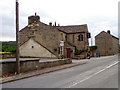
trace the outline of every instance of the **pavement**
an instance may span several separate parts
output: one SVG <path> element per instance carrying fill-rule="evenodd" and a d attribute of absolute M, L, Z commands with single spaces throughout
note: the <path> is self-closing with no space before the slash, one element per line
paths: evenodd
<path fill-rule="evenodd" d="M 56 66 L 52 67 L 39 70 L 32 71 L 24 73 L 20 73 L 19 75 L 15 75 L 10 77 L 0 78 L 0 84 L 14 81 L 23 79 L 28 78 L 35 76 L 37 76 L 43 74 L 52 72 L 64 69 L 76 66 L 86 64 L 88 60 L 86 59 L 82 60 L 73 60 L 71 64 L 68 64 Z M 26 59 L 22 59 L 20 60 L 24 60 Z M 33 58 L 32 58 L 33 60 L 35 59 Z M 48 59 L 45 60 L 48 61 Z M 27 60 L 29 60 L 28 58 Z M 54 58 L 53 60 L 55 60 Z M 43 61 L 42 59 L 41 61 Z"/>

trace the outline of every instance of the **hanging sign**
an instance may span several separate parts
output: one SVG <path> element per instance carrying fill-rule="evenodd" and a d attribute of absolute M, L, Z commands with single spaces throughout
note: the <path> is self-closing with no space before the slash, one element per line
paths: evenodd
<path fill-rule="evenodd" d="M 60 46 L 64 46 L 64 41 L 60 41 Z"/>

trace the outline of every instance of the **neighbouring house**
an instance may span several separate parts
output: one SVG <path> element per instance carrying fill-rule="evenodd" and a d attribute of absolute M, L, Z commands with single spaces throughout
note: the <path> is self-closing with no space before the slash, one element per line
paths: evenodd
<path fill-rule="evenodd" d="M 33 57 L 58 58 L 60 53 L 61 54 L 64 56 L 69 58 L 74 57 L 75 50 L 86 50 L 89 43 L 88 44 L 88 39 L 90 36 L 90 32 L 89 34 L 87 24 L 81 25 L 62 26 L 58 25 L 57 27 L 56 22 L 55 23 L 53 26 L 51 22 L 50 21 L 49 25 L 46 24 L 40 21 L 40 17 L 39 16 L 35 14 L 36 15 L 29 16 L 28 19 L 28 25 L 23 28 L 23 29 L 19 31 L 20 39 L 20 45 L 19 50 L 20 48 L 20 56 Z"/>
<path fill-rule="evenodd" d="M 100 52 L 100 55 L 113 55 L 118 53 L 119 47 L 119 39 L 116 37 L 110 34 L 110 30 L 106 31 L 108 32 L 103 31 L 99 33 L 99 34 L 95 36 L 95 44 L 97 47 L 97 52 Z"/>

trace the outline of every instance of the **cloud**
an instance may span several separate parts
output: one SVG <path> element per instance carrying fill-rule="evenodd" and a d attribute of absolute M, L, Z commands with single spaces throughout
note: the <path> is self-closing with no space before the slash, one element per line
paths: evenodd
<path fill-rule="evenodd" d="M 36 11 L 39 16 L 40 14 L 40 20 L 43 22 L 48 24 L 50 22 L 55 22 L 55 21 L 61 25 L 73 25 L 88 24 L 89 31 L 92 32 L 92 36 L 94 37 L 97 34 L 102 30 L 106 30 L 110 29 L 112 34 L 116 36 L 117 36 L 117 27 L 118 5 L 118 1 L 120 0 L 19 0 L 19 4 L 20 20 L 20 29 L 21 29 L 28 24 L 28 16 L 33 15 Z M 2 3 L 0 3 L 0 17 L 2 17 L 2 26 L 0 26 L 1 29 L 2 27 L 2 31 L 0 31 L 1 34 L 2 32 L 4 37 L 8 37 L 15 38 L 15 0 L 1 0 Z M 9 40 L 9 38 L 6 38 L 6 40 Z"/>
<path fill-rule="evenodd" d="M 111 17 L 101 16 L 94 16 L 92 17 L 84 18 L 80 20 L 76 21 L 76 23 L 80 23 L 79 22 L 82 24 L 86 24 L 85 23 L 88 25 L 88 29 L 90 33 L 91 31 L 93 45 L 95 45 L 95 38 L 94 37 L 102 31 L 105 31 L 110 30 L 112 35 L 116 36 L 117 38 L 118 36 L 118 17 L 116 16 Z M 91 40 L 90 43 L 91 45 Z"/>
<path fill-rule="evenodd" d="M 16 41 L 16 40 L 15 36 L 0 36 L 0 41 Z"/>
<path fill-rule="evenodd" d="M 1 28 L 0 33 L 2 33 L 3 36 L 9 36 L 7 35 L 13 36 L 11 35 L 15 34 L 15 29 L 14 25 L 15 27 L 14 22 L 14 17 L 8 16 L 2 16 L 2 19 L 1 24 L 2 24 Z"/>

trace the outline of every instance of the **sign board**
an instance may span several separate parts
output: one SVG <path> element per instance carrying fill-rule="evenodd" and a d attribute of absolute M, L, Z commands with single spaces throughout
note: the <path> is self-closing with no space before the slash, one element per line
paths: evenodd
<path fill-rule="evenodd" d="M 60 41 L 60 46 L 64 46 L 64 41 Z"/>

